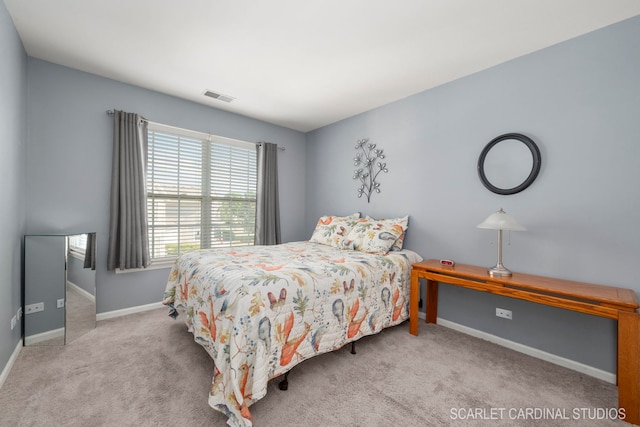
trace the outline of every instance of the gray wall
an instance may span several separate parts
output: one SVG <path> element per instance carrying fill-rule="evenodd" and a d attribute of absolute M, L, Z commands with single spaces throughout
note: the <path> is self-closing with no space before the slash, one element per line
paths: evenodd
<path fill-rule="evenodd" d="M 41 333 L 53 331 L 65 327 L 65 308 L 57 308 L 57 300 L 66 298 L 66 275 L 65 270 L 66 236 L 62 235 L 25 235 L 24 248 L 25 278 L 25 289 L 24 294 L 25 306 L 37 303 L 44 303 L 44 310 L 36 313 L 25 314 L 25 337 L 28 338 Z"/>
<path fill-rule="evenodd" d="M 640 56 L 640 16 L 520 58 L 309 133 L 307 139 L 307 194 L 306 226 L 311 229 L 321 214 L 346 214 L 358 211 L 376 217 L 410 215 L 407 246 L 427 258 L 451 258 L 461 263 L 492 266 L 496 259 L 495 232 L 475 228 L 491 213 L 502 207 L 528 229 L 511 235 L 511 246 L 505 246 L 504 264 L 515 271 L 630 288 L 640 292 L 635 266 L 640 258 L 640 228 L 637 223 L 640 210 Z M 615 322 L 595 317 L 442 285 L 439 310 L 440 317 L 615 373 Z M 496 136 L 509 132 L 521 132 L 535 140 L 542 153 L 542 167 L 538 179 L 523 193 L 507 196 L 493 194 L 483 187 L 476 172 L 477 159 L 484 146 Z M 353 179 L 354 143 L 364 136 L 385 150 L 389 172 L 380 176 L 382 194 L 374 194 L 370 203 L 356 197 L 357 183 Z M 513 321 L 495 317 L 495 307 L 513 310 Z M 397 77 L 402 78 L 401 65 Z"/>
<path fill-rule="evenodd" d="M 4 3 L 0 1 L 0 88 L 0 144 L 2 151 L 0 158 L 0 169 L 2 173 L 2 184 L 0 188 L 0 224 L 3 224 L 3 236 L 0 240 L 0 373 L 5 366 L 14 350 L 20 342 L 21 328 L 20 321 L 14 330 L 10 331 L 10 321 L 21 305 L 21 266 L 22 236 L 25 231 L 26 148 L 27 133 L 26 106 L 27 82 L 26 75 L 27 57 Z"/>
<path fill-rule="evenodd" d="M 84 260 L 75 257 L 70 254 L 67 254 L 67 282 L 70 282 L 95 297 L 95 271 L 90 268 L 84 268 Z"/>
<path fill-rule="evenodd" d="M 97 233 L 97 312 L 101 313 L 161 301 L 169 269 L 120 274 L 106 271 L 106 259 L 112 147 L 112 119 L 105 111 L 114 108 L 141 114 L 150 120 L 166 124 L 248 141 L 270 141 L 286 147 L 286 151 L 279 153 L 279 180 L 281 187 L 282 236 L 285 241 L 305 239 L 306 235 L 304 224 L 304 163 L 306 147 L 305 137 L 302 133 L 161 94 L 39 60 L 28 58 L 28 107 L 29 129 L 27 205 L 27 230 L 29 234 L 46 233 L 74 233 L 94 229 Z"/>

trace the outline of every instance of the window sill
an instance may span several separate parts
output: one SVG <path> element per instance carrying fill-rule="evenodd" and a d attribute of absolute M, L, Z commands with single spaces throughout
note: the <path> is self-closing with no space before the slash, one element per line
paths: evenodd
<path fill-rule="evenodd" d="M 70 250 L 69 251 L 69 255 L 74 258 L 79 260 L 84 261 L 85 257 L 85 253 L 83 252 L 76 251 L 72 249 Z"/>
<path fill-rule="evenodd" d="M 152 262 L 149 266 L 145 268 L 127 269 L 116 269 L 115 272 L 117 274 L 123 274 L 141 272 L 152 270 L 171 268 L 175 262 L 175 258 L 170 260 L 165 260 L 156 262 Z"/>

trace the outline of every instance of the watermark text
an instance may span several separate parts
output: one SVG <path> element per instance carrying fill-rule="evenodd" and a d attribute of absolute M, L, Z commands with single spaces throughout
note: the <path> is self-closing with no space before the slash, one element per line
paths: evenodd
<path fill-rule="evenodd" d="M 536 407 L 514 407 L 510 408 L 502 407 L 461 407 L 450 409 L 450 419 L 455 420 L 564 420 L 624 420 L 626 416 L 625 408 L 558 408 Z"/>

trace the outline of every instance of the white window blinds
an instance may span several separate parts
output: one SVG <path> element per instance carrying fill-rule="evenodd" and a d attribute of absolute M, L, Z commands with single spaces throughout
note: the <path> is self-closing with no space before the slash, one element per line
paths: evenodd
<path fill-rule="evenodd" d="M 72 253 L 77 255 L 83 258 L 84 256 L 87 244 L 87 234 L 78 234 L 76 235 L 72 235 L 68 237 L 68 241 L 69 249 Z"/>
<path fill-rule="evenodd" d="M 188 251 L 204 248 L 252 245 L 254 240 L 257 168 L 256 163 L 256 144 L 166 126 L 150 122 L 148 128 L 148 169 L 147 173 L 149 248 L 153 262 L 168 259 Z"/>

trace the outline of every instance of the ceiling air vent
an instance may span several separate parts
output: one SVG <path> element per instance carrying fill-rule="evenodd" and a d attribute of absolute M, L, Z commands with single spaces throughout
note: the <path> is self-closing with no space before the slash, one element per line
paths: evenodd
<path fill-rule="evenodd" d="M 204 93 L 205 96 L 225 102 L 229 103 L 233 101 L 235 98 L 230 96 L 218 93 L 208 90 L 207 89 Z"/>

